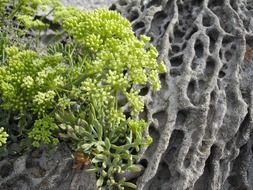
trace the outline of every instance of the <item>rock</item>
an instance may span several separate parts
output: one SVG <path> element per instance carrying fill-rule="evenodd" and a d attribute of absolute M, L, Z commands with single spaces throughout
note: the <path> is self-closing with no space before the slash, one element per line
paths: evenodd
<path fill-rule="evenodd" d="M 44 150 L 35 150 L 28 154 L 15 158 L 8 158 L 0 161 L 0 190 L 34 190 L 32 189 L 40 190 L 75 190 L 79 189 L 92 190 L 96 190 L 96 179 L 95 174 L 89 174 L 83 170 L 77 170 L 73 169 L 73 160 L 72 155 L 70 151 L 65 144 L 61 144 L 58 149 L 51 153 Z"/>
<path fill-rule="evenodd" d="M 145 167 L 143 175 L 136 177 L 137 190 L 248 190 L 253 188 L 252 138 L 253 116 L 253 5 L 252 0 L 141 0 L 143 1 L 121 0 L 110 7 L 130 20 L 137 36 L 144 34 L 151 36 L 152 42 L 158 49 L 160 53 L 159 59 L 165 62 L 169 70 L 167 74 L 161 75 L 162 85 L 162 90 L 158 92 L 147 91 L 144 97 L 146 105 L 144 116 L 148 120 L 149 126 L 148 131 L 155 141 L 147 150 L 143 150 L 143 154 L 140 159 L 140 163 Z M 55 155 L 47 157 L 45 153 L 39 153 L 36 158 L 26 155 L 16 159 L 9 158 L 0 162 L 0 189 L 6 190 L 51 189 L 81 190 L 94 189 L 95 177 L 82 172 L 72 170 L 70 152 L 65 146 L 61 146 Z M 96 7 L 96 3 L 91 5 L 85 1 L 62 1 L 76 6 L 89 8 Z M 105 3 L 109 5 L 109 1 L 99 1 Z"/>
<path fill-rule="evenodd" d="M 61 0 L 62 3 L 66 6 L 73 6 L 83 9 L 88 9 L 103 8 L 107 8 L 113 3 L 117 1 L 115 0 Z"/>
<path fill-rule="evenodd" d="M 155 93 L 148 91 L 146 97 L 146 114 L 149 124 L 149 133 L 154 139 L 154 144 L 145 151 L 141 160 L 145 160 L 147 166 L 143 175 L 137 179 L 138 190 L 187 190 L 216 190 L 225 189 L 233 190 L 252 189 L 252 149 L 253 105 L 253 27 L 252 23 L 253 13 L 253 5 L 252 0 L 235 1 L 219 0 L 166 0 L 134 1 L 122 0 L 112 6 L 112 9 L 116 10 L 129 19 L 137 36 L 144 34 L 151 36 L 153 44 L 159 49 L 160 55 L 159 59 L 164 60 L 169 70 L 167 74 L 161 76 L 162 84 L 162 91 Z"/>

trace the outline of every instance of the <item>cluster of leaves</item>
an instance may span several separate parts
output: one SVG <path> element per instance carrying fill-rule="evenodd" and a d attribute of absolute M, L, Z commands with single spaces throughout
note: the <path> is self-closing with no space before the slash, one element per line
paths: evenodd
<path fill-rule="evenodd" d="M 2 110 L 10 112 L 22 118 L 28 114 L 32 119 L 32 125 L 22 133 L 23 137 L 31 139 L 33 146 L 38 147 L 42 144 L 57 144 L 60 140 L 65 140 L 73 150 L 85 153 L 92 163 L 88 170 L 96 173 L 98 178 L 97 185 L 100 189 L 108 189 L 130 187 L 134 189 L 135 185 L 122 179 L 115 179 L 115 175 L 127 171 L 138 171 L 134 166 L 138 157 L 138 152 L 144 147 L 149 145 L 152 141 L 151 137 L 143 135 L 147 125 L 144 120 L 139 120 L 136 116 L 144 109 L 144 103 L 139 94 L 140 87 L 148 85 L 155 90 L 160 90 L 159 73 L 167 72 L 163 63 L 157 64 L 156 60 L 158 53 L 154 46 L 149 43 L 149 37 L 141 36 L 140 40 L 135 37 L 129 22 L 118 13 L 102 9 L 84 12 L 74 8 L 65 8 L 56 1 L 24 0 L 8 0 L 0 4 L 0 9 L 4 11 L 7 5 L 12 5 L 12 10 L 5 16 L 6 20 L 17 20 L 23 28 L 21 32 L 17 31 L 20 37 L 29 30 L 46 30 L 49 26 L 39 19 L 34 19 L 35 13 L 39 10 L 48 10 L 54 17 L 54 21 L 62 26 L 61 34 L 65 33 L 73 39 L 67 44 L 56 42 L 52 43 L 47 46 L 45 51 L 32 50 L 24 46 L 9 40 L 8 33 L 1 32 L 0 39 L 7 41 L 0 48 L 1 53 L 0 58 L 0 105 Z M 0 142 L 5 144 L 7 135 L 1 127 L 0 132 Z M 125 116 L 126 108 L 132 114 Z M 122 101 L 127 102 L 123 109 L 121 105 Z M 1 31 L 5 31 L 4 26 L 0 24 Z M 8 126 L 4 127 L 8 132 Z"/>

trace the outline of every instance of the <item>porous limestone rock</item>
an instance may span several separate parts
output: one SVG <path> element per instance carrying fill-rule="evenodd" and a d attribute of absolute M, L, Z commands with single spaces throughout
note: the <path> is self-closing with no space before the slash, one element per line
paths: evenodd
<path fill-rule="evenodd" d="M 149 132 L 154 139 L 154 144 L 145 151 L 140 162 L 146 166 L 144 174 L 137 179 L 138 190 L 222 190 L 247 190 L 252 188 L 252 150 L 253 102 L 253 0 L 163 0 L 135 1 L 121 0 L 111 8 L 117 10 L 131 21 L 136 35 L 145 34 L 152 38 L 152 42 L 159 50 L 160 54 L 159 59 L 165 62 L 169 70 L 167 74 L 161 76 L 162 84 L 162 90 L 156 94 L 145 88 L 145 96 L 146 106 L 144 115 L 149 123 Z"/>
<path fill-rule="evenodd" d="M 116 10 L 131 21 L 136 35 L 145 34 L 152 37 L 152 42 L 158 49 L 160 53 L 159 60 L 163 60 L 167 64 L 168 74 L 161 75 L 162 85 L 162 90 L 158 92 L 153 92 L 147 87 L 142 89 L 141 93 L 146 102 L 145 111 L 140 115 L 150 123 L 148 131 L 155 141 L 148 149 L 144 150 L 140 162 L 145 168 L 144 173 L 133 181 L 137 183 L 137 190 L 250 190 L 253 186 L 252 138 L 253 116 L 253 0 L 126 0 L 120 0 L 110 8 Z M 34 189 L 39 190 L 45 189 L 50 190 L 60 189 L 73 190 L 80 190 L 95 189 L 94 177 L 85 173 L 72 170 L 72 160 L 69 150 L 64 146 L 60 146 L 56 154 L 50 157 L 42 151 L 33 153 L 16 158 L 9 158 L 0 162 L 0 189 L 7 190 L 19 189 L 24 190 Z"/>
<path fill-rule="evenodd" d="M 73 6 L 78 7 L 82 9 L 88 9 L 103 8 L 107 8 L 113 3 L 117 1 L 115 0 L 59 0 L 66 6 Z"/>

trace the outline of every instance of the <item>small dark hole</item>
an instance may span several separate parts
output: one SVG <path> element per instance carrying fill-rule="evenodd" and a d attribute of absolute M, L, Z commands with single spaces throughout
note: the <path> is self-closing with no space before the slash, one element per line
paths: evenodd
<path fill-rule="evenodd" d="M 192 0 L 192 5 L 195 6 L 200 6 L 202 4 L 203 0 Z"/>
<path fill-rule="evenodd" d="M 234 38 L 231 36 L 226 35 L 225 37 L 224 35 L 222 42 L 222 46 L 225 47 L 226 45 L 231 43 L 232 41 L 233 43 Z"/>
<path fill-rule="evenodd" d="M 144 22 L 139 22 L 137 23 L 133 26 L 133 30 L 136 31 L 140 29 L 140 28 L 144 28 L 145 26 Z"/>
<path fill-rule="evenodd" d="M 156 6 L 160 5 L 162 0 L 152 0 L 148 3 L 147 8 L 148 8 L 152 6 Z"/>
<path fill-rule="evenodd" d="M 128 3 L 124 0 L 119 0 L 119 5 L 122 6 L 126 6 L 127 4 Z"/>
<path fill-rule="evenodd" d="M 139 17 L 139 13 L 137 11 L 133 11 L 130 13 L 129 20 L 130 22 L 138 18 Z"/>
<path fill-rule="evenodd" d="M 154 15 L 153 20 L 158 20 L 162 21 L 162 20 L 166 19 L 167 15 L 164 11 L 159 11 L 161 12 L 158 12 Z"/>
<path fill-rule="evenodd" d="M 176 45 L 172 45 L 171 49 L 172 48 L 173 53 L 178 53 L 180 51 L 180 47 Z"/>
<path fill-rule="evenodd" d="M 187 118 L 187 112 L 184 110 L 179 110 L 181 111 L 178 111 L 176 120 L 176 124 L 174 125 L 179 126 L 185 125 L 184 124 Z"/>
<path fill-rule="evenodd" d="M 4 178 L 10 175 L 13 170 L 13 166 L 9 163 L 7 163 L 3 165 L 0 169 L 1 169 L 0 175 L 3 179 Z"/>
<path fill-rule="evenodd" d="M 205 73 L 208 77 L 209 76 L 213 75 L 215 67 L 215 60 L 211 57 L 209 56 L 207 59 Z"/>
<path fill-rule="evenodd" d="M 204 48 L 202 42 L 198 39 L 195 43 L 194 47 L 195 53 L 196 56 L 200 58 L 201 57 L 202 57 L 204 52 Z"/>
<path fill-rule="evenodd" d="M 171 66 L 176 67 L 180 66 L 183 62 L 183 55 L 178 55 L 180 56 L 172 57 L 170 60 Z"/>
<path fill-rule="evenodd" d="M 224 71 L 220 71 L 218 76 L 219 78 L 223 78 L 226 74 Z"/>
<path fill-rule="evenodd" d="M 219 36 L 219 31 L 217 29 L 213 28 L 208 30 L 207 31 L 207 35 L 209 36 L 210 42 L 210 48 L 209 46 L 210 52 L 213 52 L 215 47 L 215 44 Z"/>
<path fill-rule="evenodd" d="M 210 7 L 221 6 L 219 7 L 223 6 L 224 2 L 224 0 L 209 0 L 208 7 Z"/>
<path fill-rule="evenodd" d="M 140 163 L 144 168 L 147 168 L 148 164 L 148 163 L 147 159 L 142 159 L 141 158 Z"/>
<path fill-rule="evenodd" d="M 141 89 L 139 94 L 140 96 L 144 96 L 148 94 L 149 90 L 149 88 L 147 87 L 145 87 Z"/>
<path fill-rule="evenodd" d="M 113 4 L 109 7 L 109 10 L 116 10 L 116 6 L 117 5 Z"/>
<path fill-rule="evenodd" d="M 170 70 L 170 74 L 172 77 L 176 77 L 181 75 L 180 71 L 176 69 L 172 69 Z"/>
<path fill-rule="evenodd" d="M 204 15 L 202 20 L 203 26 L 204 26 L 208 27 L 213 25 L 213 18 L 212 20 L 211 16 L 207 15 Z"/>
<path fill-rule="evenodd" d="M 225 53 L 225 57 L 226 61 L 230 61 L 233 55 L 232 55 L 231 51 L 226 51 Z"/>

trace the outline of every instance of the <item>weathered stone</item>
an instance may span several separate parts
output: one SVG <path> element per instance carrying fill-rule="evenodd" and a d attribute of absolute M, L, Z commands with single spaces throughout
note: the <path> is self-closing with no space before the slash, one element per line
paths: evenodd
<path fill-rule="evenodd" d="M 70 151 L 65 144 L 61 144 L 58 149 L 51 153 L 44 150 L 36 150 L 28 154 L 21 156 L 17 158 L 11 158 L 5 159 L 0 162 L 0 190 L 32 190 L 34 189 L 39 190 L 75 190 L 79 189 L 92 190 L 96 190 L 95 183 L 96 185 L 96 179 L 94 174 L 89 174 L 83 170 L 79 170 L 73 169 L 73 157 Z"/>
<path fill-rule="evenodd" d="M 88 9 L 103 8 L 107 8 L 113 3 L 117 1 L 115 0 L 61 0 L 62 3 L 66 6 L 73 6 L 83 9 Z"/>
<path fill-rule="evenodd" d="M 158 49 L 160 53 L 159 59 L 165 62 L 169 71 L 166 75 L 161 75 L 162 85 L 162 90 L 155 93 L 146 89 L 145 101 L 146 107 L 142 117 L 147 118 L 149 125 L 148 131 L 154 139 L 154 144 L 144 151 L 139 163 L 145 167 L 143 175 L 136 178 L 138 190 L 234 190 L 252 189 L 253 185 L 252 141 L 253 113 L 253 0 L 145 0 L 141 1 L 121 0 L 110 7 L 129 19 L 137 36 L 144 34 L 151 36 L 152 42 Z M 6 159 L 0 163 L 0 189 L 9 190 L 20 189 L 24 190 L 37 189 L 50 189 L 83 190 L 95 188 L 95 176 L 91 176 L 85 173 L 72 170 L 71 152 L 63 147 L 52 157 L 46 157 L 43 153 L 33 157 L 27 154 L 16 159 Z M 68 1 L 80 7 L 83 1 Z"/>
<path fill-rule="evenodd" d="M 170 71 L 165 75 L 161 76 L 163 87 L 161 91 L 157 93 L 149 91 L 145 97 L 146 101 L 146 114 L 149 124 L 149 132 L 155 139 L 153 145 L 144 152 L 143 157 L 147 166 L 143 175 L 137 179 L 138 189 L 162 190 L 178 190 L 193 189 L 197 190 L 242 189 L 252 189 L 252 145 L 251 136 L 253 113 L 253 58 L 253 0 L 232 0 L 173 0 L 133 1 L 121 0 L 112 7 L 120 12 L 131 21 L 137 36 L 144 34 L 151 36 L 153 44 L 160 50 L 160 59 L 164 61 Z"/>

